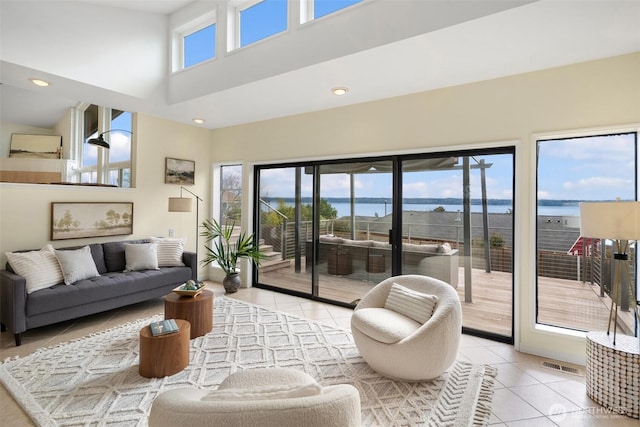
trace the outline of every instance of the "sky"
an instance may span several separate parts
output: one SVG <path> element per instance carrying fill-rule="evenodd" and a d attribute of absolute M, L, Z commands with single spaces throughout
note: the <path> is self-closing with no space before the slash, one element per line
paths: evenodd
<path fill-rule="evenodd" d="M 246 46 L 255 42 L 279 33 L 286 31 L 288 18 L 287 0 L 264 0 L 248 8 L 241 10 L 240 25 L 240 46 Z M 188 67 L 218 56 L 215 51 L 216 39 L 216 25 L 213 24 L 185 36 L 184 53 L 184 66 Z M 314 0 L 314 20 L 355 4 L 363 0 Z"/>
<path fill-rule="evenodd" d="M 634 134 L 540 141 L 538 172 L 538 194 L 540 199 L 562 200 L 614 200 L 617 196 L 624 200 L 634 200 L 635 184 L 635 149 Z M 403 196 L 409 198 L 462 198 L 462 170 L 445 170 L 444 171 L 406 172 L 403 178 Z M 492 199 L 512 199 L 513 159 L 509 153 L 474 157 L 478 160 L 493 164 L 486 171 L 487 198 Z M 294 168 L 266 170 L 262 171 L 261 194 L 271 197 L 292 197 L 295 179 Z M 355 174 L 354 186 L 356 197 L 378 197 L 391 198 L 391 173 Z M 350 197 L 350 181 L 347 174 L 325 174 L 321 181 L 321 197 Z M 472 169 L 470 184 L 472 198 L 481 198 L 481 185 L 480 172 Z M 311 196 L 312 184 L 310 175 L 303 175 L 303 196 Z M 477 162 L 471 160 L 472 166 Z"/>

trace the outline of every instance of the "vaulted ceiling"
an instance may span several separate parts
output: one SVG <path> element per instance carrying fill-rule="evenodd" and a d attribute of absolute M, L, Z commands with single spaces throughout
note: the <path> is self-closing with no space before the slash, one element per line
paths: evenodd
<path fill-rule="evenodd" d="M 169 29 L 174 21 L 189 11 L 217 7 L 220 1 L 160 0 L 47 0 L 35 1 L 1 0 L 0 5 L 0 120 L 49 128 L 69 107 L 84 101 L 126 110 L 142 112 L 189 124 L 194 116 L 206 119 L 204 127 L 216 128 L 359 103 L 640 51 L 640 1 L 521 0 L 436 1 L 369 0 L 340 14 L 290 30 L 264 42 L 230 53 L 221 53 L 210 63 L 171 74 Z M 48 88 L 34 88 L 27 79 L 40 76 L 54 84 Z M 349 86 L 348 94 L 338 98 L 329 91 L 333 86 Z"/>

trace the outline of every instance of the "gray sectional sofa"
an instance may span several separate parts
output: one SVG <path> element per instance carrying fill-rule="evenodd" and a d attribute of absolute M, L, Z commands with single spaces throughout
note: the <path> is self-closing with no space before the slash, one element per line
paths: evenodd
<path fill-rule="evenodd" d="M 2 324 L 2 330 L 15 334 L 16 345 L 21 345 L 21 335 L 24 331 L 34 328 L 97 313 L 163 296 L 179 285 L 190 279 L 197 280 L 196 253 L 183 251 L 182 256 L 183 266 L 179 265 L 152 269 L 137 269 L 133 271 L 126 271 L 125 244 L 135 244 L 148 243 L 150 240 L 129 240 L 123 241 L 89 244 L 90 252 L 99 275 L 69 284 L 60 283 L 28 293 L 25 278 L 16 274 L 8 262 L 5 270 L 0 270 L 0 320 Z M 57 249 L 62 251 L 80 248 L 79 247 Z"/>
<path fill-rule="evenodd" d="M 320 236 L 319 243 L 319 273 L 346 276 L 354 279 L 377 283 L 391 274 L 391 244 L 370 240 L 354 240 L 331 236 Z M 458 285 L 459 264 L 458 249 L 453 249 L 447 244 L 434 243 L 430 244 L 423 244 L 403 243 L 402 249 L 403 255 L 403 274 L 415 274 L 424 275 L 436 278 L 450 284 L 455 289 Z M 307 254 L 311 254 L 311 242 L 307 241 Z M 307 268 L 310 269 L 311 258 L 307 256 Z"/>

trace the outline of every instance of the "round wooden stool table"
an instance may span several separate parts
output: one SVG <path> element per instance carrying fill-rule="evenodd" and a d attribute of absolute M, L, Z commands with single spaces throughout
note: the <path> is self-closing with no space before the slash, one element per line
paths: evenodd
<path fill-rule="evenodd" d="M 148 325 L 141 329 L 139 335 L 139 343 L 140 347 L 139 356 L 139 374 L 144 377 L 149 378 L 159 378 L 175 374 L 186 368 L 189 364 L 189 347 L 190 325 L 188 321 L 177 319 L 178 332 L 163 335 L 153 336 Z"/>
<path fill-rule="evenodd" d="M 212 330 L 213 324 L 213 292 L 209 290 L 203 290 L 200 294 L 195 297 L 187 296 L 180 296 L 174 293 L 165 296 L 165 305 L 164 309 L 165 315 L 165 319 L 183 319 L 188 321 L 191 325 L 191 330 L 190 339 L 204 335 Z"/>
<path fill-rule="evenodd" d="M 386 270 L 385 263 L 385 258 L 383 254 L 368 254 L 367 264 L 366 271 L 372 273 L 381 273 Z"/>

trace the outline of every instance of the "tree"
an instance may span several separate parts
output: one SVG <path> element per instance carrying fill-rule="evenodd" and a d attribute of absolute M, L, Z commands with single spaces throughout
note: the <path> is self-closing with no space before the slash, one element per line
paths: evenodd
<path fill-rule="evenodd" d="M 235 220 L 239 220 L 241 216 L 242 181 L 242 177 L 235 169 L 235 167 L 224 167 L 222 173 L 221 182 L 222 218 L 229 218 Z"/>
<path fill-rule="evenodd" d="M 325 199 L 321 199 L 319 209 L 321 219 L 335 219 L 337 216 L 337 210 Z M 276 210 L 286 217 L 288 221 L 293 221 L 295 218 L 295 207 L 287 204 L 283 199 L 278 200 Z M 268 211 L 262 214 L 262 222 L 267 225 L 280 225 L 283 220 L 282 216 L 270 208 Z M 312 204 L 301 204 L 301 216 L 303 221 L 312 221 Z"/>
<path fill-rule="evenodd" d="M 57 228 L 61 230 L 66 230 L 66 231 L 70 230 L 71 226 L 73 225 L 77 228 L 75 225 L 78 221 L 74 221 L 73 217 L 70 211 L 70 210 L 67 209 L 64 214 L 62 218 L 60 218 L 57 222 Z"/>
<path fill-rule="evenodd" d="M 117 225 L 119 222 L 121 215 L 111 208 L 106 214 L 106 221 L 113 226 Z"/>

